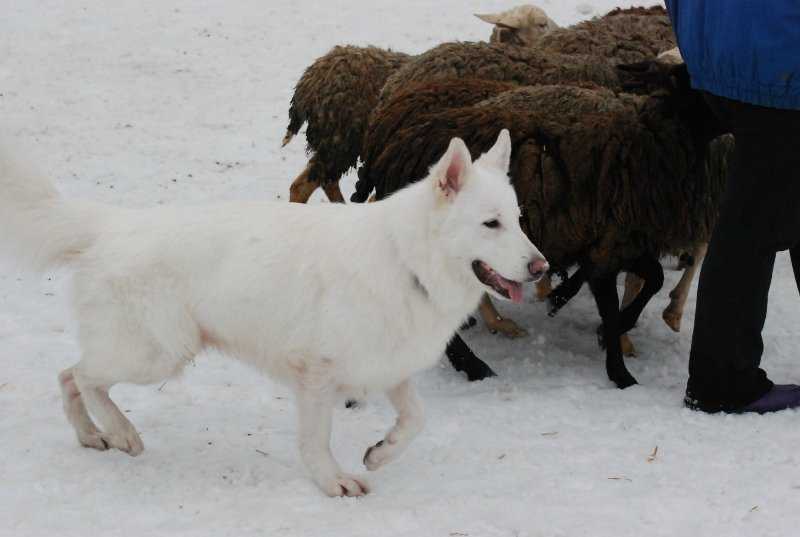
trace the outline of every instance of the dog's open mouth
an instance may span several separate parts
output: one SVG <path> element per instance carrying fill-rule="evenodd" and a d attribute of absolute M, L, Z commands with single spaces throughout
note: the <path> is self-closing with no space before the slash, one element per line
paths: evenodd
<path fill-rule="evenodd" d="M 483 261 L 475 260 L 472 264 L 473 271 L 480 282 L 489 287 L 502 296 L 516 303 L 521 303 L 523 298 L 522 284 L 516 281 L 510 280 L 504 277 Z"/>

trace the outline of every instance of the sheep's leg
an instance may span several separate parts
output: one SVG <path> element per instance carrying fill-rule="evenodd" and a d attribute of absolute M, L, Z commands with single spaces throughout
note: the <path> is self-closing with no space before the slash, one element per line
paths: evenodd
<path fill-rule="evenodd" d="M 695 261 L 693 255 L 687 252 L 683 252 L 679 257 L 678 263 L 675 270 L 681 271 L 686 269 L 690 267 L 695 264 Z"/>
<path fill-rule="evenodd" d="M 660 290 L 663 285 L 664 277 L 663 269 L 659 261 L 655 257 L 649 256 L 643 256 L 631 266 L 631 271 L 635 273 L 645 281 L 641 291 L 634 299 L 620 314 L 619 334 L 625 334 L 633 328 L 638 320 L 643 310 L 652 297 Z"/>
<path fill-rule="evenodd" d="M 484 362 L 477 357 L 460 337 L 456 333 L 448 345 L 445 352 L 454 369 L 465 373 L 469 381 L 474 381 L 483 380 L 489 377 L 497 376 L 495 372 Z"/>
<path fill-rule="evenodd" d="M 548 273 L 535 284 L 536 288 L 536 292 L 537 300 L 542 301 L 546 300 L 553 290 L 552 285 L 552 276 Z"/>
<path fill-rule="evenodd" d="M 624 309 L 633 302 L 636 296 L 640 293 L 644 283 L 643 279 L 633 272 L 626 272 L 625 289 L 622 301 L 621 309 Z M 628 334 L 620 334 L 620 343 L 624 357 L 633 357 L 637 356 L 637 352 L 633 343 Z"/>
<path fill-rule="evenodd" d="M 638 275 L 634 272 L 630 271 L 626 273 L 625 285 L 625 289 L 622 301 L 621 308 L 624 310 L 635 298 L 641 291 L 645 281 Z"/>
<path fill-rule="evenodd" d="M 800 243 L 790 250 L 792 264 L 796 281 L 798 287 L 798 291 L 800 291 Z"/>
<path fill-rule="evenodd" d="M 290 202 L 301 203 L 306 203 L 313 193 L 320 185 L 318 182 L 312 181 L 309 178 L 311 167 L 311 163 L 309 162 L 305 169 L 299 174 L 290 187 Z"/>
<path fill-rule="evenodd" d="M 322 187 L 329 201 L 336 203 L 345 203 L 345 200 L 341 191 L 338 180 L 331 183 L 323 184 Z"/>
<path fill-rule="evenodd" d="M 560 310 L 565 305 L 578 293 L 583 285 L 587 281 L 588 275 L 588 270 L 581 265 L 578 270 L 557 286 L 550 294 L 547 299 L 548 303 L 548 315 L 553 318 Z"/>
<path fill-rule="evenodd" d="M 499 333 L 510 338 L 520 338 L 528 335 L 527 331 L 518 326 L 513 320 L 502 317 L 497 310 L 488 295 L 484 295 L 479 307 L 479 311 L 485 323 L 493 335 Z"/>
<path fill-rule="evenodd" d="M 601 330 L 606 346 L 606 368 L 608 376 L 621 390 L 638 383 L 627 369 L 624 363 L 619 337 L 620 331 L 620 322 L 619 301 L 616 283 L 616 273 L 599 278 L 592 278 L 589 282 L 593 294 L 603 323 Z"/>
<path fill-rule="evenodd" d="M 686 267 L 680 280 L 674 289 L 670 293 L 670 302 L 663 312 L 662 317 L 666 324 L 675 332 L 679 332 L 681 328 L 681 323 L 685 305 L 695 276 L 700 267 L 708 249 L 708 243 L 703 243 L 695 248 L 692 253 L 693 263 Z"/>

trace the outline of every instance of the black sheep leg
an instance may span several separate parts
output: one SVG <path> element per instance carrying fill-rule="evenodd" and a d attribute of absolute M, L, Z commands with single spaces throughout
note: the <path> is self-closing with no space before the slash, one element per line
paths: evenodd
<path fill-rule="evenodd" d="M 477 357 L 457 333 L 448 344 L 445 352 L 454 369 L 465 373 L 469 381 L 474 381 L 483 380 L 490 377 L 497 376 L 495 372 L 484 362 Z"/>
<path fill-rule="evenodd" d="M 624 389 L 638 383 L 628 371 L 624 362 L 619 338 L 620 330 L 620 323 L 619 300 L 616 283 L 617 273 L 596 277 L 589 280 L 590 287 L 594 296 L 603 323 L 602 327 L 603 337 L 606 343 L 606 368 L 609 379 L 615 383 L 619 389 Z"/>
<path fill-rule="evenodd" d="M 641 290 L 634 300 L 621 312 L 619 325 L 620 331 L 619 335 L 624 334 L 633 329 L 639 318 L 643 310 L 652 297 L 662 288 L 664 281 L 664 275 L 663 268 L 658 260 L 652 256 L 646 255 L 638 259 L 628 270 L 634 273 L 644 280 L 644 284 Z"/>
<path fill-rule="evenodd" d="M 548 304 L 548 316 L 553 317 L 578 293 L 583 285 L 587 281 L 588 275 L 588 270 L 581 265 L 576 272 L 558 285 L 547 298 Z"/>
<path fill-rule="evenodd" d="M 799 292 L 800 290 L 800 243 L 790 250 L 792 264 L 794 272 L 796 282 Z"/>

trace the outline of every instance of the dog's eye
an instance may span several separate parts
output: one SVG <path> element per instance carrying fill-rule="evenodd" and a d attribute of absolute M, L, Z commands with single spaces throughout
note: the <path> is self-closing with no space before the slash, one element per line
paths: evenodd
<path fill-rule="evenodd" d="M 484 226 L 488 228 L 492 228 L 492 229 L 500 227 L 500 223 L 497 219 L 493 219 L 483 223 Z"/>

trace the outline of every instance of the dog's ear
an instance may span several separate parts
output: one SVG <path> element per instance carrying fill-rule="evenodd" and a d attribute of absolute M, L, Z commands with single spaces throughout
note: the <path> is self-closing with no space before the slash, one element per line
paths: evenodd
<path fill-rule="evenodd" d="M 467 176 L 472 164 L 471 156 L 468 149 L 462 139 L 456 137 L 452 139 L 446 152 L 439 162 L 434 166 L 432 174 L 436 189 L 443 198 L 447 199 L 451 199 L 463 188 Z"/>
<path fill-rule="evenodd" d="M 512 147 L 511 142 L 510 133 L 507 129 L 503 129 L 500 133 L 493 147 L 479 159 L 481 163 L 499 170 L 504 174 L 508 174 Z"/>

